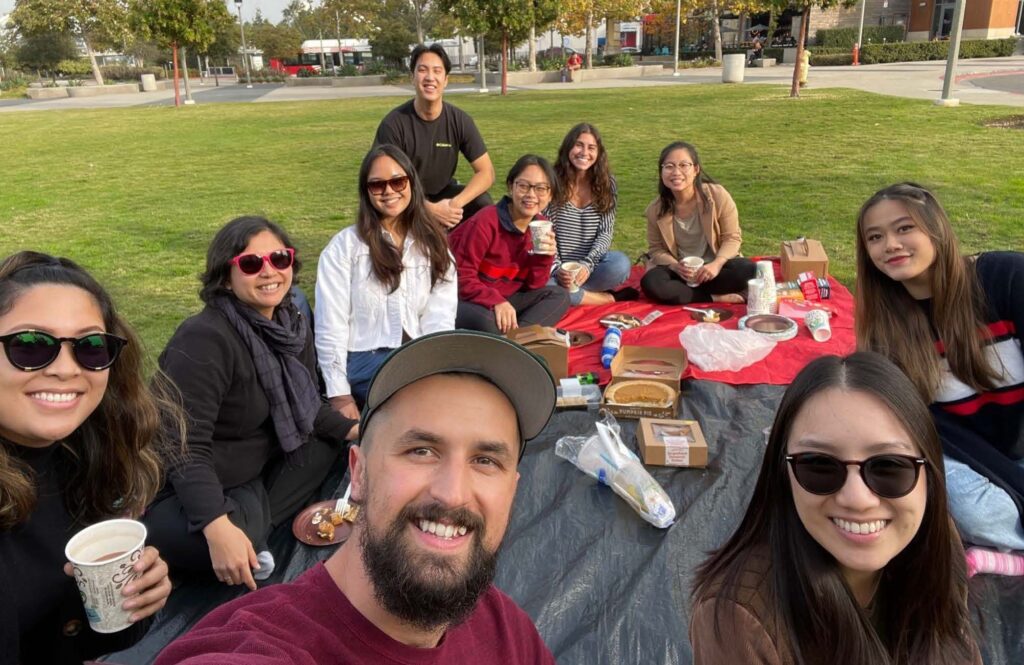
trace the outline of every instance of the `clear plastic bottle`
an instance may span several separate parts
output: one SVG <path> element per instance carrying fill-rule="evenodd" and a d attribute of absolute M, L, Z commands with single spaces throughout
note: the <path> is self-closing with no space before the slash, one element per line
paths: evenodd
<path fill-rule="evenodd" d="M 601 358 L 602 364 L 605 369 L 609 369 L 613 359 L 620 349 L 622 342 L 622 332 L 617 328 L 613 327 L 609 327 L 606 332 L 604 338 L 601 351 Z"/>

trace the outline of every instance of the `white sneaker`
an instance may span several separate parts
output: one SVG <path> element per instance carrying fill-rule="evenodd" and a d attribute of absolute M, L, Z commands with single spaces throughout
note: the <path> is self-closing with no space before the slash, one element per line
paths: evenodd
<path fill-rule="evenodd" d="M 267 550 L 257 552 L 257 560 L 260 566 L 258 570 L 253 570 L 253 578 L 258 581 L 264 581 L 268 579 L 275 569 L 275 561 L 271 552 Z"/>

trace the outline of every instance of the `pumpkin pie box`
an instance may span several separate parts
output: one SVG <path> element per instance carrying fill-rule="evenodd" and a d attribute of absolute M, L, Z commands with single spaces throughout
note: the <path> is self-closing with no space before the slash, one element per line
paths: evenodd
<path fill-rule="evenodd" d="M 706 467 L 708 460 L 708 447 L 698 422 L 694 420 L 684 420 L 641 418 L 636 432 L 636 436 L 642 458 L 645 464 L 678 467 Z"/>
<path fill-rule="evenodd" d="M 533 325 L 514 329 L 508 333 L 507 338 L 521 345 L 531 352 L 544 360 L 556 382 L 568 376 L 568 354 L 570 343 L 568 334 L 561 332 L 555 328 L 536 325 Z"/>
<path fill-rule="evenodd" d="M 680 381 L 687 365 L 686 352 L 682 347 L 667 348 L 623 345 L 611 364 L 611 379 L 605 390 L 601 406 L 617 418 L 637 419 L 642 417 L 661 418 L 674 418 L 678 410 Z M 630 390 L 629 383 L 637 395 L 655 397 L 662 392 L 665 399 L 660 403 L 643 404 L 635 402 L 620 404 L 609 398 L 621 390 Z"/>
<path fill-rule="evenodd" d="M 795 281 L 800 273 L 813 271 L 817 277 L 828 277 L 828 271 L 829 259 L 821 242 L 813 239 L 799 239 L 781 242 L 781 271 L 785 281 Z"/>

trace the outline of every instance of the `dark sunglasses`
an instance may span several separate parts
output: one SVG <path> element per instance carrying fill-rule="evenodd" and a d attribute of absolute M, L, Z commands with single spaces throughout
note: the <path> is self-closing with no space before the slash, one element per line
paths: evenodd
<path fill-rule="evenodd" d="M 97 371 L 108 369 L 115 361 L 129 340 L 109 333 L 92 333 L 77 338 L 71 337 L 56 337 L 47 333 L 30 330 L 26 330 L 0 336 L 7 357 L 11 365 L 22 371 L 35 371 L 46 367 L 54 362 L 59 355 L 63 343 L 70 342 L 73 355 L 77 363 L 86 370 Z"/>
<path fill-rule="evenodd" d="M 387 180 L 381 180 L 367 181 L 366 186 L 367 190 L 370 194 L 378 196 L 384 194 L 388 185 L 396 193 L 404 191 L 408 185 L 409 181 L 409 177 L 404 175 L 402 176 L 397 176 Z"/>
<path fill-rule="evenodd" d="M 922 466 L 928 463 L 925 459 L 906 455 L 890 454 L 876 455 L 861 461 L 839 459 L 831 455 L 820 453 L 800 453 L 784 457 L 790 466 L 797 481 L 804 490 L 817 495 L 829 495 L 838 492 L 845 484 L 847 477 L 847 466 L 856 465 L 866 486 L 879 497 L 894 499 L 903 497 L 910 493 L 916 485 Z"/>
<path fill-rule="evenodd" d="M 236 265 L 244 275 L 256 275 L 262 271 L 264 263 L 268 263 L 277 270 L 286 270 L 292 266 L 295 252 L 294 248 L 285 248 L 263 255 L 253 254 L 240 254 L 231 259 L 230 263 Z"/>

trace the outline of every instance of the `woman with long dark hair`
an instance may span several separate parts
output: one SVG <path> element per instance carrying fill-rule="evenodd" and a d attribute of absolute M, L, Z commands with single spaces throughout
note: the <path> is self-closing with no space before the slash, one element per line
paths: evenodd
<path fill-rule="evenodd" d="M 933 665 L 981 663 L 968 616 L 965 555 L 948 513 L 939 440 L 926 405 L 900 370 L 881 355 L 862 352 L 845 357 L 825 356 L 810 362 L 787 389 L 775 418 L 757 483 L 745 516 L 733 536 L 698 569 L 689 634 L 697 664 L 767 663 L 816 665 Z"/>
<path fill-rule="evenodd" d="M 571 129 L 562 142 L 554 168 L 558 185 L 545 214 L 553 222 L 558 242 L 558 265 L 554 277 L 557 282 L 568 289 L 571 305 L 606 304 L 615 300 L 615 295 L 609 292 L 623 284 L 630 276 L 631 262 L 623 252 L 610 251 L 616 215 L 617 190 L 600 132 L 592 124 L 580 123 Z M 573 272 L 562 269 L 561 265 L 568 262 L 580 263 L 583 269 Z M 620 295 L 620 299 L 637 296 L 634 289 Z M 570 288 L 575 284 L 579 288 L 575 291 Z"/>
<path fill-rule="evenodd" d="M 737 208 L 729 192 L 705 172 L 695 147 L 688 143 L 676 141 L 663 148 L 659 160 L 658 197 L 646 209 L 648 245 L 648 269 L 641 282 L 642 291 L 652 300 L 669 304 L 685 305 L 691 302 L 707 302 L 714 301 L 743 302 L 748 280 L 754 277 L 757 268 L 753 262 L 740 256 L 742 239 Z M 686 258 L 703 260 L 699 267 L 687 266 Z"/>
<path fill-rule="evenodd" d="M 386 143 L 372 148 L 363 159 L 358 181 L 360 202 L 357 223 L 336 234 L 319 258 L 316 288 L 316 338 L 318 357 L 332 406 L 347 416 L 357 419 L 372 377 L 389 352 L 411 338 L 454 328 L 457 297 L 455 267 L 443 230 L 427 212 L 423 188 L 409 158 L 396 146 Z"/>
<path fill-rule="evenodd" d="M 932 408 L 945 454 L 951 511 L 966 542 L 1004 549 L 1024 550 L 1024 351 L 1024 254 L 1017 252 L 987 252 L 974 256 L 963 256 L 949 218 L 932 193 L 919 185 L 905 182 L 885 187 L 864 203 L 858 216 L 857 239 L 856 327 L 859 347 L 884 353 L 903 369 Z"/>
<path fill-rule="evenodd" d="M 289 519 L 314 496 L 331 469 L 347 461 L 347 441 L 357 435 L 356 421 L 337 414 L 320 394 L 312 330 L 292 302 L 290 288 L 301 265 L 295 248 L 283 228 L 261 217 L 247 216 L 232 220 L 218 231 L 208 249 L 200 296 L 206 307 L 180 324 L 159 359 L 159 365 L 179 386 L 189 421 L 189 457 L 169 471 L 169 480 L 144 518 L 153 543 L 158 543 L 172 568 L 195 573 L 212 573 L 221 583 L 256 588 L 256 581 L 268 578 L 275 564 L 266 542 L 272 527 Z"/>
<path fill-rule="evenodd" d="M 553 169 L 545 158 L 530 154 L 520 157 L 510 170 L 506 178 L 507 194 L 496 204 L 485 208 L 455 229 L 448 238 L 457 263 L 459 301 L 456 321 L 457 327 L 495 333 L 507 333 L 514 328 L 534 324 L 554 326 L 569 308 L 569 295 L 563 287 L 548 283 L 557 249 L 554 232 L 550 228 L 535 244 L 529 227 L 532 222 L 548 222 L 542 211 L 546 208 L 557 185 Z"/>
<path fill-rule="evenodd" d="M 141 576 L 123 590 L 125 608 L 131 610 L 136 626 L 114 634 L 98 634 L 89 627 L 82 601 L 63 554 L 67 541 L 81 528 L 106 519 L 140 516 L 162 481 L 162 453 L 173 449 L 171 432 L 185 425 L 171 385 L 158 374 L 148 386 L 143 376 L 143 350 L 138 337 L 118 314 L 109 293 L 90 275 L 71 260 L 23 250 L 0 262 L 0 431 L 0 587 L 5 597 L 0 606 L 0 661 L 26 665 L 76 663 L 129 646 L 144 634 L 148 618 L 163 606 L 171 590 L 167 567 L 155 547 L 147 547 L 133 571 Z"/>

